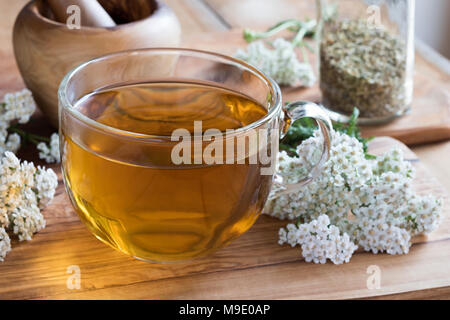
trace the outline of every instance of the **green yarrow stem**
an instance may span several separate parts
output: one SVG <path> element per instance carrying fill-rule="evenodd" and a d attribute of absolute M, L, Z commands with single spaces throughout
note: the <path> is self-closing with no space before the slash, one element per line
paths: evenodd
<path fill-rule="evenodd" d="M 252 42 L 256 40 L 269 38 L 284 30 L 288 30 L 296 33 L 292 41 L 292 43 L 295 47 L 299 47 L 303 45 L 303 39 L 306 37 L 311 37 L 314 35 L 316 26 L 317 24 L 315 20 L 309 20 L 305 22 L 295 19 L 290 19 L 281 22 L 275 25 L 264 32 L 258 32 L 245 28 L 243 34 L 244 39 L 248 42 Z"/>
<path fill-rule="evenodd" d="M 248 42 L 251 42 L 256 40 L 263 39 L 271 37 L 280 32 L 286 30 L 297 32 L 301 27 L 303 23 L 302 21 L 295 19 L 290 19 L 282 21 L 271 27 L 265 32 L 258 32 L 245 28 L 243 34 L 244 39 Z"/>
<path fill-rule="evenodd" d="M 301 46 L 305 37 L 308 37 L 313 35 L 315 31 L 317 23 L 315 20 L 309 20 L 309 21 L 302 23 L 297 33 L 294 37 L 292 41 L 292 44 L 296 47 Z"/>
<path fill-rule="evenodd" d="M 11 133 L 16 133 L 20 136 L 22 140 L 22 144 L 33 143 L 31 144 L 37 145 L 42 142 L 50 143 L 50 138 L 41 136 L 39 135 L 29 133 L 20 128 L 16 125 L 9 127 L 8 130 Z"/>
<path fill-rule="evenodd" d="M 301 46 L 303 42 L 303 38 L 308 37 L 313 37 L 317 30 L 317 20 L 310 20 L 302 21 L 298 19 L 288 19 L 280 22 L 271 27 L 264 32 L 259 32 L 246 28 L 243 32 L 243 36 L 246 41 L 250 42 L 261 39 L 269 38 L 283 31 L 287 30 L 296 33 L 296 35 L 292 41 L 295 46 Z M 337 4 L 332 4 L 327 6 L 325 11 L 323 19 L 327 21 L 333 18 L 337 13 Z"/>

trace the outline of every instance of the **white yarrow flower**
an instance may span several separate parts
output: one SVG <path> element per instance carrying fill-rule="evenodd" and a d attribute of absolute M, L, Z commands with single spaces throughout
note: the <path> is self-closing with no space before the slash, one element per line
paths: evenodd
<path fill-rule="evenodd" d="M 55 173 L 52 169 L 46 169 L 39 166 L 38 167 L 34 176 L 34 183 L 36 196 L 38 200 L 38 204 L 39 208 L 44 208 L 50 203 L 54 196 L 58 183 L 57 175 Z"/>
<path fill-rule="evenodd" d="M 20 123 L 27 123 L 34 112 L 36 108 L 34 100 L 31 93 L 28 89 L 22 89 L 24 90 L 14 93 L 7 93 L 4 97 L 4 109 L 0 116 L 0 121 L 9 122 L 16 120 Z"/>
<path fill-rule="evenodd" d="M 56 187 L 58 183 L 56 174 L 50 169 L 36 168 L 33 163 L 25 161 L 21 163 L 19 159 L 11 152 L 7 151 L 0 160 L 0 261 L 4 258 L 6 254 L 10 249 L 10 242 L 9 237 L 6 231 L 17 236 L 20 241 L 31 240 L 33 235 L 41 230 L 45 227 L 45 220 L 40 210 L 48 205 L 54 196 Z"/>
<path fill-rule="evenodd" d="M 22 124 L 28 122 L 35 110 L 36 106 L 31 93 L 27 88 L 23 90 L 15 93 L 8 93 L 4 96 L 3 101 L 0 105 L 0 155 L 7 151 L 17 152 L 21 144 L 21 138 L 17 133 L 9 134 L 8 129 L 12 123 L 16 122 Z"/>
<path fill-rule="evenodd" d="M 293 246 L 300 245 L 302 250 L 302 254 L 306 261 L 323 264 L 329 259 L 335 264 L 340 264 L 349 262 L 350 258 L 357 247 L 346 233 L 340 235 L 338 228 L 330 224 L 329 216 L 325 215 L 320 215 L 317 220 L 313 220 L 309 223 L 302 224 L 297 227 L 293 224 L 289 224 L 286 229 L 289 229 L 288 236 L 291 235 L 292 239 L 287 239 L 287 243 Z M 286 231 L 283 227 L 279 230 L 280 239 L 279 243 L 282 244 L 286 242 L 281 237 L 285 235 Z"/>
<path fill-rule="evenodd" d="M 51 135 L 51 140 L 49 144 L 42 142 L 37 145 L 37 149 L 40 151 L 39 155 L 40 159 L 44 159 L 47 163 L 55 163 L 55 162 L 59 163 L 60 161 L 59 139 L 59 134 L 55 133 Z"/>
<path fill-rule="evenodd" d="M 292 43 L 282 38 L 278 38 L 273 41 L 272 45 L 273 49 L 268 48 L 263 41 L 255 41 L 248 45 L 247 52 L 242 50 L 238 50 L 235 55 L 236 58 L 243 60 L 255 66 L 270 76 L 280 85 L 295 85 L 299 82 L 303 85 L 309 87 L 315 83 L 316 79 L 310 64 L 299 62 L 295 48 Z"/>
<path fill-rule="evenodd" d="M 38 232 L 45 227 L 45 219 L 40 211 L 53 199 L 58 182 L 56 174 L 51 169 L 37 168 L 31 163 L 25 161 L 21 163 L 14 153 L 20 149 L 22 130 L 13 126 L 18 123 L 22 124 L 29 121 L 36 108 L 31 92 L 26 89 L 19 92 L 6 94 L 0 106 L 0 262 L 11 249 L 10 234 L 17 236 L 20 241 L 31 240 L 34 233 Z M 59 157 L 59 140 L 57 134 L 52 136 L 49 146 L 42 152 L 46 153 L 46 159 L 56 161 Z M 14 134 L 9 132 L 15 130 Z"/>
<path fill-rule="evenodd" d="M 7 254 L 11 249 L 11 245 L 9 236 L 6 231 L 3 227 L 0 227 L 0 261 L 4 261 L 4 259 Z"/>
<path fill-rule="evenodd" d="M 298 192 L 268 199 L 264 212 L 274 217 L 292 220 L 301 219 L 314 228 L 315 238 L 308 237 L 301 240 L 305 260 L 322 264 L 324 256 L 336 263 L 346 262 L 352 256 L 341 252 L 335 255 L 324 249 L 312 250 L 311 243 L 316 246 L 323 243 L 331 251 L 334 245 L 318 241 L 326 234 L 329 239 L 341 239 L 337 244 L 351 247 L 350 242 L 374 253 L 405 254 L 409 252 L 412 236 L 434 231 L 439 225 L 441 218 L 442 201 L 431 195 L 425 196 L 416 195 L 412 189 L 411 182 L 414 177 L 414 169 L 410 163 L 404 160 L 402 151 L 395 149 L 373 160 L 366 160 L 362 144 L 358 140 L 340 132 L 334 132 L 331 149 L 331 157 L 318 177 Z M 298 148 L 299 158 L 290 157 L 284 152 L 279 152 L 277 168 L 284 181 L 291 183 L 301 180 L 318 160 L 317 154 L 322 148 L 322 140 L 316 130 L 314 136 L 302 142 Z M 286 243 L 295 244 L 294 239 L 280 239 L 280 244 Z M 328 217 L 331 227 L 325 227 Z M 304 230 L 299 237 L 306 237 Z M 337 231 L 344 236 L 338 236 Z"/>

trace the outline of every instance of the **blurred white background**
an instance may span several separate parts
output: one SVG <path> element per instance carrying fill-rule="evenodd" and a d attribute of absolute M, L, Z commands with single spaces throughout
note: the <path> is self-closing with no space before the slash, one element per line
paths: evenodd
<path fill-rule="evenodd" d="M 450 59 L 450 0 L 416 0 L 416 23 L 415 27 L 416 31 L 416 37 L 424 42 L 429 46 L 433 48 L 448 59 Z"/>

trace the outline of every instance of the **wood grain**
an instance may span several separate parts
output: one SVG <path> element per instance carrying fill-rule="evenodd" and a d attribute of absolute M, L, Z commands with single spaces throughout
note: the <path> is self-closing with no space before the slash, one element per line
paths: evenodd
<path fill-rule="evenodd" d="M 218 17 L 214 13 L 202 0 L 164 0 L 172 9 L 178 17 L 183 30 L 182 37 L 188 37 L 199 32 L 209 32 L 224 31 L 228 29 L 228 25 L 226 24 Z"/>
<path fill-rule="evenodd" d="M 315 0 L 300 1 L 296 0 L 225 0 L 203 0 L 233 28 L 243 28 L 247 27 L 260 29 L 264 29 L 283 20 L 292 18 L 307 19 L 315 19 L 316 15 Z"/>
<path fill-rule="evenodd" d="M 445 219 L 440 229 L 428 237 L 417 238 L 410 254 L 402 256 L 377 255 L 358 253 L 349 264 L 343 266 L 306 264 L 302 260 L 299 250 L 277 244 L 277 230 L 286 223 L 267 216 L 261 216 L 255 226 L 235 242 L 211 256 L 187 263 L 168 265 L 150 264 L 135 260 L 115 251 L 94 238 L 81 223 L 72 208 L 60 182 L 55 200 L 44 212 L 48 227 L 34 237 L 33 241 L 26 243 L 13 242 L 13 249 L 0 266 L 0 298 L 7 299 L 192 299 L 240 298 L 244 299 L 271 298 L 289 299 L 306 298 L 354 298 L 375 296 L 450 286 L 450 270 L 447 266 L 450 262 L 450 215 L 448 207 L 445 208 Z M 444 197 L 447 204 L 449 199 L 447 192 L 427 171 L 414 154 L 400 143 L 390 138 L 378 138 L 371 144 L 371 151 L 375 153 L 384 152 L 394 146 L 400 146 L 417 170 L 418 175 L 414 187 L 422 194 L 432 193 Z M 382 269 L 382 288 L 377 291 L 366 290 L 367 266 L 377 264 Z M 65 284 L 69 276 L 66 271 L 70 265 L 79 265 L 81 272 L 81 290 L 68 290 Z M 33 159 L 33 155 L 25 150 L 20 156 L 25 159 Z M 35 125 L 42 120 L 36 119 L 32 131 L 40 127 Z"/>
<path fill-rule="evenodd" d="M 391 136 L 409 145 L 414 145 L 450 139 L 450 77 L 445 76 L 428 63 L 418 56 L 416 64 L 414 98 L 411 113 L 390 123 L 383 125 L 362 127 L 363 135 L 367 137 L 374 136 Z M 234 29 L 227 32 L 194 34 L 184 39 L 183 46 L 212 51 L 220 52 L 231 56 L 240 48 L 245 48 L 246 44 L 242 37 L 242 29 Z M 320 90 L 317 84 L 311 88 L 292 88 L 288 87 L 282 88 L 284 101 L 302 100 L 321 101 L 321 95 Z M 313 64 L 315 59 L 312 54 L 310 58 Z"/>
<path fill-rule="evenodd" d="M 389 295 L 380 296 L 376 296 L 368 299 L 373 300 L 387 300 L 385 299 L 394 300 L 450 300 L 450 286 L 447 287 L 421 290 Z"/>
<path fill-rule="evenodd" d="M 1 11 L 0 16 L 1 17 L 0 22 L 0 68 L 2 76 L 0 78 L 0 96 L 3 96 L 6 92 L 11 91 L 19 90 L 23 88 L 24 84 L 19 72 L 14 58 L 12 46 L 12 31 L 14 22 L 18 13 L 21 9 L 28 1 L 26 0 L 18 0 L 12 2 L 0 4 Z"/>
<path fill-rule="evenodd" d="M 450 168 L 449 164 L 450 148 L 450 142 L 440 142 L 414 147 L 414 152 L 418 155 L 422 162 L 427 164 L 427 166 L 432 174 L 437 177 L 447 190 L 450 190 Z"/>
<path fill-rule="evenodd" d="M 111 287 L 90 292 L 78 292 L 71 294 L 60 294 L 48 298 L 55 299 L 131 299 L 207 299 L 244 299 L 248 300 L 259 299 L 354 299 L 360 297 L 379 297 L 387 294 L 402 293 L 426 287 L 438 288 L 449 285 L 448 273 L 432 262 L 428 265 L 433 271 L 442 270 L 431 275 L 427 267 L 417 268 L 420 263 L 421 259 L 440 259 L 441 250 L 450 250 L 450 246 L 448 242 L 423 245 L 417 245 L 409 255 L 400 258 L 393 256 L 383 257 L 367 254 L 359 254 L 352 259 L 352 264 L 341 266 L 324 265 L 320 266 L 308 264 L 300 261 L 295 261 L 262 267 L 216 273 L 199 274 L 157 281 L 132 283 L 121 287 Z M 376 265 L 381 269 L 382 281 L 381 288 L 377 290 L 370 290 L 366 288 L 367 275 L 366 270 L 371 265 Z M 447 255 L 443 261 L 449 264 L 450 260 Z M 434 276 L 443 278 L 436 280 Z"/>

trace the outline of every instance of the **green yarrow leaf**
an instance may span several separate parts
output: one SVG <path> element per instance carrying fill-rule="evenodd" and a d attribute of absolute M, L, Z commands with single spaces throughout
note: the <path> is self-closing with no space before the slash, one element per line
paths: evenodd
<path fill-rule="evenodd" d="M 285 151 L 292 156 L 298 156 L 296 152 L 297 147 L 302 141 L 307 139 L 312 136 L 317 127 L 315 121 L 309 118 L 303 118 L 293 123 L 280 144 L 280 149 Z M 368 153 L 368 144 L 374 137 L 367 138 L 363 138 L 359 128 L 357 125 L 359 114 L 359 110 L 355 107 L 348 123 L 346 124 L 338 123 L 334 123 L 333 127 L 335 131 L 341 132 L 355 138 L 362 143 L 366 159 L 375 159 L 375 156 Z"/>

